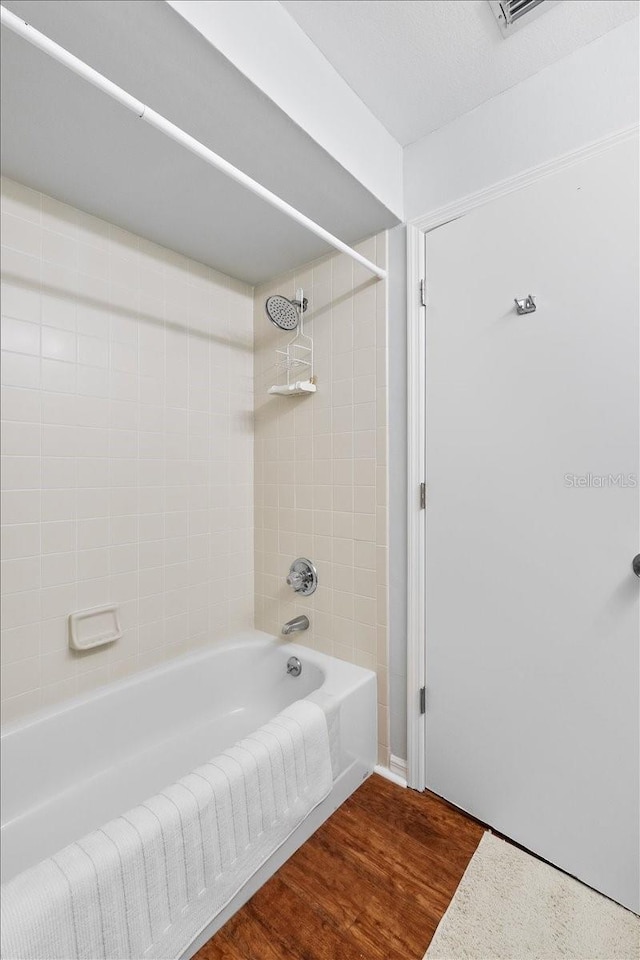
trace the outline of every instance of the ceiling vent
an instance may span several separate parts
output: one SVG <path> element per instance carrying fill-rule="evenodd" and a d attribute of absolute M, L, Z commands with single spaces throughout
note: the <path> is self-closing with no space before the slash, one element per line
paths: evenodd
<path fill-rule="evenodd" d="M 510 36 L 519 29 L 549 10 L 562 0 L 488 0 L 490 6 L 504 36 Z"/>

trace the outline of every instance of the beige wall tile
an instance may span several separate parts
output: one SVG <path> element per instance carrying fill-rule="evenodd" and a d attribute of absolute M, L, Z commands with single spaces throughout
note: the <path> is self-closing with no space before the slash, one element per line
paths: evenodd
<path fill-rule="evenodd" d="M 378 671 L 380 715 L 380 756 L 388 763 L 386 604 L 387 565 L 386 530 L 386 490 L 386 359 L 386 296 L 384 283 L 375 281 L 348 258 L 337 254 L 257 288 L 254 303 L 255 382 L 256 626 L 278 635 L 285 620 L 306 611 L 312 628 L 296 640 L 333 655 Z M 318 392 L 311 397 L 289 398 L 268 397 L 267 392 L 277 374 L 274 367 L 275 349 L 282 349 L 289 337 L 270 325 L 264 313 L 264 298 L 275 292 L 291 297 L 300 285 L 310 299 L 304 327 L 314 340 Z M 319 587 L 314 597 L 298 599 L 284 583 L 289 564 L 298 555 L 308 555 L 318 566 Z M 386 236 L 366 240 L 358 249 L 384 265 L 386 258 Z M 305 287 L 311 274 L 312 286 Z"/>
<path fill-rule="evenodd" d="M 249 287 L 14 182 L 3 179 L 2 417 L 4 438 L 2 484 L 3 634 L 3 720 L 12 720 L 50 704 L 251 626 L 253 622 L 253 294 Z M 115 645 L 79 656 L 67 649 L 66 618 L 72 610 L 117 601 L 126 631 Z"/>
<path fill-rule="evenodd" d="M 255 625 L 279 636 L 283 621 L 306 611 L 312 628 L 300 641 L 378 672 L 380 758 L 387 762 L 387 426 L 386 365 L 387 319 L 385 286 L 343 255 L 329 256 L 255 289 L 11 181 L 3 180 L 3 316 L 2 414 L 5 420 L 2 484 L 3 605 L 6 621 L 2 637 L 2 720 L 11 720 L 249 627 Z M 292 297 L 300 285 L 311 303 L 304 324 L 313 337 L 318 393 L 296 399 L 266 396 L 276 376 L 275 353 L 289 338 L 266 321 L 263 299 L 273 292 Z M 79 656 L 67 649 L 67 617 L 70 611 L 111 601 L 118 601 L 125 635 L 115 645 Z M 284 582 L 290 562 L 298 555 L 309 555 L 317 564 L 321 584 L 316 594 L 301 604 Z M 386 234 L 365 241 L 357 248 L 383 266 L 386 261 Z"/>

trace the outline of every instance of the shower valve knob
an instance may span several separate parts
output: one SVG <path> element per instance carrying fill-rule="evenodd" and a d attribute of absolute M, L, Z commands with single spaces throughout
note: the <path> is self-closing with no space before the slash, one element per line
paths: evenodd
<path fill-rule="evenodd" d="M 317 573 L 314 564 L 306 558 L 297 558 L 291 565 L 286 581 L 296 592 L 306 596 L 310 595 L 315 592 L 317 585 Z"/>

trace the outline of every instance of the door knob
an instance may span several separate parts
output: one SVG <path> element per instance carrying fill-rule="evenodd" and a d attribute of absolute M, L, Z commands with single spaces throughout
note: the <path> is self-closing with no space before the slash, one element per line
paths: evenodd
<path fill-rule="evenodd" d="M 633 558 L 632 565 L 633 572 L 640 578 L 640 553 Z"/>

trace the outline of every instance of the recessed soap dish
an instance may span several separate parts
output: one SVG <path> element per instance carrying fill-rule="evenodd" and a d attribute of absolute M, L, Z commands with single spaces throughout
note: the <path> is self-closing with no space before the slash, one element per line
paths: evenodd
<path fill-rule="evenodd" d="M 112 642 L 121 638 L 122 634 L 117 607 L 112 604 L 76 612 L 69 615 L 69 644 L 72 649 L 79 650 L 85 650 L 104 645 Z"/>

